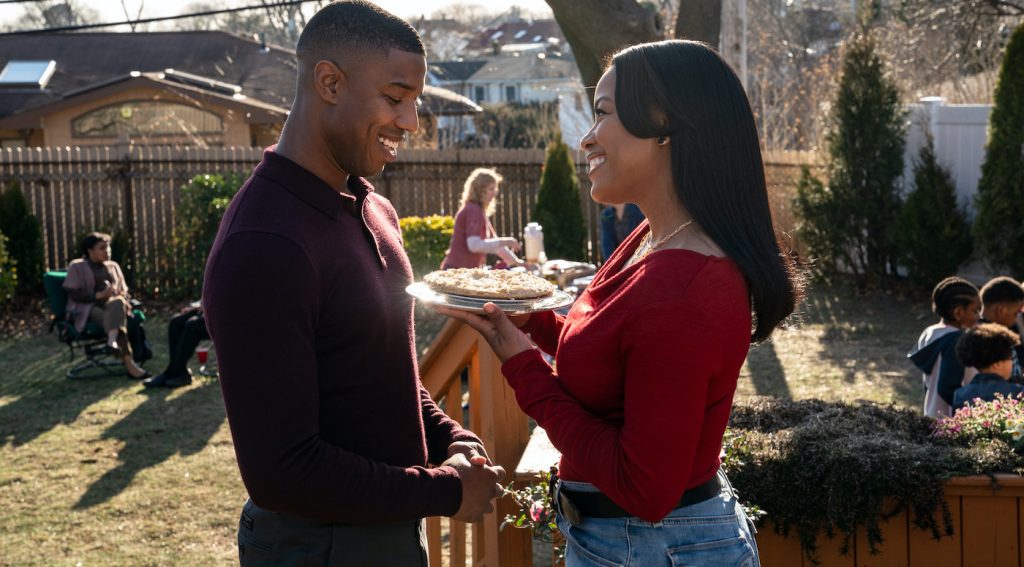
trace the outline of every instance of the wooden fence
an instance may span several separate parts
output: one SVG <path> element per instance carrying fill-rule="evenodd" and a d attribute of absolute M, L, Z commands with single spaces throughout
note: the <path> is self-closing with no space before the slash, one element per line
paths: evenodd
<path fill-rule="evenodd" d="M 160 275 L 173 268 L 174 259 L 167 252 L 181 187 L 196 175 L 207 173 L 239 173 L 246 176 L 262 157 L 261 148 L 202 148 L 123 145 L 104 147 L 64 148 L 0 148 L 0 187 L 19 184 L 43 227 L 46 268 L 62 268 L 77 255 L 77 238 L 100 227 L 123 231 L 130 241 L 129 265 L 134 268 L 137 287 L 153 292 Z M 391 200 L 400 216 L 453 215 L 457 210 L 465 178 L 475 167 L 495 167 L 504 177 L 494 224 L 499 234 L 520 237 L 535 205 L 544 158 L 544 150 L 404 150 L 399 161 L 389 166 L 384 173 L 372 180 L 378 192 Z M 767 179 L 779 230 L 789 233 L 795 224 L 790 205 L 800 164 L 813 162 L 813 155 L 801 153 L 774 153 L 765 155 Z M 600 262 L 599 206 L 589 198 L 590 186 L 582 153 L 574 152 L 587 234 L 588 260 Z"/>

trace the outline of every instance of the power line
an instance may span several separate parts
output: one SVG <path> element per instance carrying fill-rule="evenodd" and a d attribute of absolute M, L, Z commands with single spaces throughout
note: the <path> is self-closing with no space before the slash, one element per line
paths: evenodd
<path fill-rule="evenodd" d="M 10 4 L 31 3 L 36 3 L 45 1 L 47 0 L 0 0 L 0 4 Z"/>
<path fill-rule="evenodd" d="M 126 25 L 132 26 L 139 24 L 183 19 L 208 16 L 245 11 L 305 4 L 316 0 L 285 0 L 269 4 L 253 5 L 242 7 L 214 10 L 169 16 L 137 19 L 117 22 L 90 24 L 85 24 L 33 30 L 23 30 L 0 33 L 0 36 L 15 35 L 25 35 L 58 32 L 76 31 Z M 16 0 L 0 0 L 0 3 L 12 3 Z"/>

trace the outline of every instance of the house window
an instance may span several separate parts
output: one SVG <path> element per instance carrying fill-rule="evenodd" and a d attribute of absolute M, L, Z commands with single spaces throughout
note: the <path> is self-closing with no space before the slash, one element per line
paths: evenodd
<path fill-rule="evenodd" d="M 219 116 L 211 112 L 183 104 L 159 101 L 129 101 L 113 104 L 90 111 L 72 120 L 72 137 L 80 138 L 116 137 L 121 134 L 132 135 L 184 135 L 223 134 L 223 121 Z"/>
<path fill-rule="evenodd" d="M 505 95 L 506 101 L 513 102 L 517 100 L 516 88 L 513 84 L 505 87 Z"/>
<path fill-rule="evenodd" d="M 474 101 L 478 103 L 486 101 L 486 86 L 474 86 Z"/>

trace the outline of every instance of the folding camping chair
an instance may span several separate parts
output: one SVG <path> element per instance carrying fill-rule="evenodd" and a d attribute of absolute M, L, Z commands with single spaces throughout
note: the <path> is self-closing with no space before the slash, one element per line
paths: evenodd
<path fill-rule="evenodd" d="M 73 367 L 66 374 L 68 379 L 96 378 L 119 375 L 125 372 L 122 361 L 108 353 L 106 346 L 106 335 L 101 326 L 92 321 L 88 322 L 82 332 L 78 332 L 66 313 L 67 293 L 63 286 L 67 274 L 63 271 L 49 271 L 44 274 L 43 279 L 47 299 L 52 315 L 50 328 L 51 332 L 55 330 L 60 341 L 68 346 L 70 356 L 69 361 L 74 362 L 76 350 L 81 350 L 86 359 Z M 129 319 L 129 326 L 140 325 L 146 316 L 137 307 L 137 302 L 133 302 L 133 317 Z"/>

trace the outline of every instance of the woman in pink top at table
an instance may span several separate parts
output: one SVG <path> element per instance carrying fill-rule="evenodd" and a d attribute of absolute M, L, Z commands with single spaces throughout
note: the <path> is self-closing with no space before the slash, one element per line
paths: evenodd
<path fill-rule="evenodd" d="M 466 180 L 459 210 L 455 218 L 454 229 L 450 245 L 441 266 L 442 269 L 461 268 L 476 268 L 484 266 L 487 254 L 496 254 L 509 266 L 521 265 L 521 260 L 513 253 L 520 248 L 516 238 L 498 237 L 488 218 L 494 214 L 498 187 L 503 178 L 494 169 L 480 168 L 474 170 Z"/>

